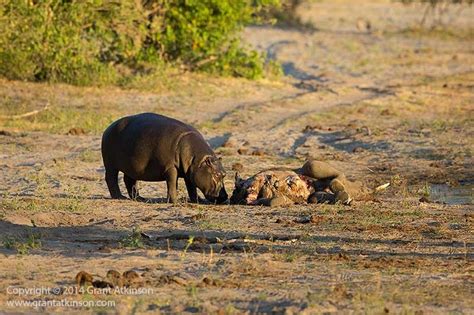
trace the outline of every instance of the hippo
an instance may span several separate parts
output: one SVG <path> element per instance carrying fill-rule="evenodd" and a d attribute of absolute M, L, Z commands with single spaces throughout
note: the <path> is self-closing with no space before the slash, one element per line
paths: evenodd
<path fill-rule="evenodd" d="M 136 184 L 137 180 L 148 181 L 166 181 L 167 187 L 167 202 L 176 203 L 178 178 L 184 178 L 190 201 L 198 202 L 197 187 L 202 192 L 207 200 L 213 203 L 224 203 L 228 198 L 224 185 L 224 178 L 226 174 L 221 163 L 221 159 L 217 157 L 203 137 L 195 128 L 180 121 L 161 115 L 153 113 L 143 113 L 135 115 L 124 117 L 112 123 L 104 132 L 102 139 L 101 148 L 105 171 L 105 179 L 112 199 L 124 199 L 125 197 L 121 194 L 118 183 L 118 171 L 123 172 L 125 185 L 130 198 L 134 200 L 145 201 L 140 195 Z"/>
<path fill-rule="evenodd" d="M 297 169 L 279 168 L 274 168 L 262 171 L 247 179 L 242 179 L 236 172 L 235 181 L 235 188 L 230 200 L 232 204 L 262 205 L 271 206 L 285 206 L 293 204 L 318 203 L 334 203 L 338 202 L 348 205 L 351 203 L 353 198 L 349 192 L 350 184 L 343 173 L 323 161 L 309 160 L 302 167 Z"/>

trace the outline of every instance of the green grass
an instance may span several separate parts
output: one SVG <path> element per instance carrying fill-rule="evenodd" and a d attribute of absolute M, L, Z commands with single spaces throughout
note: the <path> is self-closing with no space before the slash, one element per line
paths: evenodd
<path fill-rule="evenodd" d="M 100 162 L 101 160 L 101 154 L 99 150 L 97 150 L 85 149 L 79 153 L 78 157 L 80 161 L 88 163 L 96 162 Z"/>
<path fill-rule="evenodd" d="M 18 129 L 28 131 L 43 131 L 51 133 L 55 133 L 66 134 L 71 128 L 82 128 L 86 133 L 101 134 L 106 127 L 115 119 L 117 115 L 110 111 L 105 112 L 100 110 L 85 109 L 79 108 L 67 108 L 59 107 L 57 108 L 50 108 L 32 117 L 20 119 L 11 119 L 0 121 L 0 126 L 7 128 Z M 20 114 L 22 112 L 16 112 Z"/>
<path fill-rule="evenodd" d="M 5 198 L 0 201 L 0 209 L 4 209 L 5 213 L 13 211 L 20 211 L 30 213 L 50 212 L 59 211 L 63 211 L 75 213 L 81 212 L 85 210 L 86 206 L 83 202 L 83 198 L 75 197 L 66 197 L 64 198 L 30 198 L 32 199 Z"/>
<path fill-rule="evenodd" d="M 299 258 L 302 254 L 301 250 L 300 252 L 299 252 L 295 250 L 291 250 L 286 252 L 280 253 L 275 253 L 273 256 L 274 259 L 278 261 L 289 262 L 293 262 Z"/>
<path fill-rule="evenodd" d="M 15 238 L 7 236 L 5 236 L 2 241 L 2 244 L 4 248 L 9 249 L 14 249 L 15 247 L 16 242 L 17 242 Z"/>
<path fill-rule="evenodd" d="M 120 243 L 123 247 L 130 248 L 138 249 L 139 248 L 144 248 L 145 246 L 143 242 L 143 240 L 140 229 L 138 227 L 134 227 L 131 232 L 120 241 Z"/>
<path fill-rule="evenodd" d="M 457 28 L 445 27 L 430 28 L 424 27 L 415 26 L 413 27 L 409 27 L 401 30 L 393 31 L 385 31 L 383 35 L 390 37 L 395 36 L 402 36 L 410 38 L 428 38 L 435 39 L 443 41 L 448 41 L 452 40 L 454 41 L 463 40 L 470 41 L 474 40 L 474 35 L 472 29 L 456 27 Z"/>
<path fill-rule="evenodd" d="M 30 233 L 24 238 L 18 238 L 6 236 L 2 242 L 3 247 L 7 249 L 15 249 L 19 255 L 25 255 L 29 254 L 30 250 L 34 249 L 38 249 L 42 247 L 42 244 L 40 240 L 41 235 L 36 233 Z"/>
<path fill-rule="evenodd" d="M 201 220 L 196 223 L 199 229 L 204 230 L 222 230 L 233 227 L 231 226 L 233 225 L 226 222 L 222 222 L 221 220 L 203 219 L 205 220 Z"/>

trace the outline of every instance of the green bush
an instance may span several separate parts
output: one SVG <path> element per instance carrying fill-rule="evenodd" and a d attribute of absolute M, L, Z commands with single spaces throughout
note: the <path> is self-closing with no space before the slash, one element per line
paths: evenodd
<path fill-rule="evenodd" d="M 308 0 L 281 0 L 279 7 L 272 7 L 266 14 L 276 20 L 277 24 L 283 27 L 286 27 L 298 29 L 302 31 L 309 31 L 311 32 L 317 29 L 313 23 L 309 21 L 303 21 L 297 12 L 304 3 L 309 2 Z"/>
<path fill-rule="evenodd" d="M 432 28 L 445 24 L 444 18 L 447 14 L 449 12 L 450 6 L 456 5 L 462 8 L 466 6 L 473 6 L 474 0 L 395 0 L 405 4 L 406 5 L 417 4 L 421 4 L 425 6 L 424 12 L 420 21 L 420 25 L 424 25 L 427 20 L 431 17 Z M 459 8 L 457 14 L 460 14 Z"/>
<path fill-rule="evenodd" d="M 414 3 L 424 3 L 429 4 L 435 6 L 435 5 L 448 4 L 467 4 L 472 5 L 474 1 L 472 0 L 397 0 L 407 4 Z"/>
<path fill-rule="evenodd" d="M 241 46 L 237 33 L 247 24 L 259 22 L 258 13 L 278 4 L 279 0 L 94 0 L 81 1 L 61 0 L 0 0 L 0 75 L 12 79 L 39 81 L 58 81 L 76 84 L 118 83 L 126 77 L 141 72 L 159 67 L 164 63 L 180 63 L 191 69 L 220 74 L 256 78 L 264 75 L 264 56 Z"/>
<path fill-rule="evenodd" d="M 251 78 L 257 78 L 263 76 L 264 66 L 264 56 L 253 51 L 244 49 L 237 36 L 239 31 L 246 25 L 262 21 L 257 17 L 259 13 L 278 4 L 279 0 L 170 0 L 162 2 L 161 8 L 164 13 L 162 17 L 163 28 L 152 34 L 152 43 L 147 48 L 154 52 L 160 50 L 166 60 L 178 61 L 193 69 L 201 70 L 213 73 Z"/>
<path fill-rule="evenodd" d="M 136 39 L 137 36 L 146 37 L 136 20 L 140 12 L 124 2 L 120 4 L 109 2 L 105 4 L 97 5 L 98 1 L 81 1 L 41 0 L 37 1 L 15 0 L 2 0 L 1 24 L 0 31 L 3 35 L 0 40 L 0 74 L 8 78 L 15 79 L 45 81 L 59 81 L 78 84 L 85 84 L 115 81 L 117 73 L 111 65 L 118 62 L 124 62 L 138 52 L 140 48 L 140 39 Z"/>

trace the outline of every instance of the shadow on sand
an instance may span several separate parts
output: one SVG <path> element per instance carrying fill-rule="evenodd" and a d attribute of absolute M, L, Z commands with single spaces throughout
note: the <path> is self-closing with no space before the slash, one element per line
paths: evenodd
<path fill-rule="evenodd" d="M 474 247 L 474 243 L 467 243 L 455 241 L 413 240 L 393 239 L 389 240 L 379 239 L 366 239 L 355 237 L 342 237 L 321 235 L 283 234 L 272 234 L 264 233 L 254 234 L 217 230 L 192 230 L 161 229 L 143 231 L 142 236 L 143 242 L 151 248 L 166 250 L 172 249 L 183 250 L 192 237 L 193 241 L 187 250 L 200 252 L 213 250 L 215 252 L 279 252 L 284 253 L 298 250 L 309 255 L 332 255 L 365 256 L 369 258 L 391 257 L 404 258 L 470 259 L 474 259 L 474 253 L 463 250 Z M 0 228 L 4 237 L 26 238 L 33 233 L 41 236 L 42 248 L 34 250 L 35 254 L 48 256 L 53 255 L 61 255 L 69 257 L 77 257 L 112 256 L 123 257 L 124 253 L 105 253 L 100 250 L 106 248 L 120 248 L 120 242 L 132 232 L 126 229 L 113 227 L 104 222 L 92 222 L 87 225 L 77 226 L 37 227 L 15 224 L 2 220 L 0 224 Z M 334 243 L 340 243 L 373 246 L 373 249 L 344 249 Z M 430 247 L 429 253 L 415 250 L 407 252 L 398 250 L 399 245 L 409 245 L 413 248 L 423 248 Z M 446 253 L 436 252 L 436 247 L 458 248 L 459 252 Z M 2 248 L 0 252 L 7 256 L 16 254 L 15 250 Z M 385 249 L 377 250 L 377 245 L 389 246 L 389 250 Z M 131 250 L 126 255 L 134 255 L 135 251 Z"/>

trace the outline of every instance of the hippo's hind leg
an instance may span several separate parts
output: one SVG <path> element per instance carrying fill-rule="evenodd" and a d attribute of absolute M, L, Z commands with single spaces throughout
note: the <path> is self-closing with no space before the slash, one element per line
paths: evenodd
<path fill-rule="evenodd" d="M 118 183 L 118 171 L 117 169 L 107 168 L 106 166 L 105 178 L 110 194 L 113 199 L 125 199 L 125 197 L 121 194 L 120 189 Z"/>
<path fill-rule="evenodd" d="M 124 174 L 124 182 L 129 196 L 132 200 L 141 201 L 145 201 L 145 198 L 139 196 L 139 193 L 137 185 L 137 180 L 134 179 Z"/>

